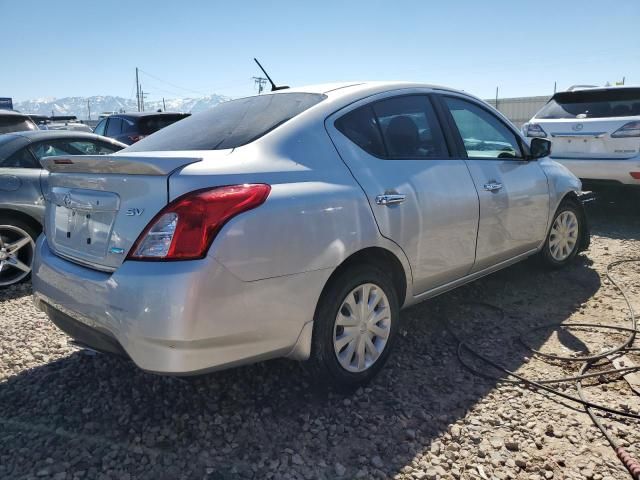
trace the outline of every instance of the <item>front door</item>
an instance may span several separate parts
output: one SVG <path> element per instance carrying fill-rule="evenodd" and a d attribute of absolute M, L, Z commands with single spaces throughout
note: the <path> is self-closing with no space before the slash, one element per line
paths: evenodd
<path fill-rule="evenodd" d="M 474 184 L 464 160 L 452 158 L 429 96 L 423 89 L 407 89 L 374 96 L 346 108 L 328 118 L 325 125 L 340 155 L 365 192 L 382 235 L 392 240 L 402 248 L 410 262 L 413 276 L 413 293 L 416 295 L 469 274 L 474 262 L 478 217 L 478 199 Z"/>
<path fill-rule="evenodd" d="M 467 163 L 480 198 L 480 216 L 474 272 L 481 270 L 529 251 L 539 246 L 546 234 L 549 209 L 549 193 L 547 179 L 538 162 L 525 160 L 524 147 L 514 132 L 496 115 L 479 103 L 456 96 L 442 95 L 441 99 L 451 115 L 450 119 L 459 133 L 459 145 L 467 157 Z"/>

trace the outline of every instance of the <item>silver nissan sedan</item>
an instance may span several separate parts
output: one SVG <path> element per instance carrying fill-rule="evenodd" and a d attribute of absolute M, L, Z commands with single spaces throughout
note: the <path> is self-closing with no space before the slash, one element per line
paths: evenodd
<path fill-rule="evenodd" d="M 549 160 L 549 141 L 535 138 L 530 146 L 508 120 L 481 100 L 460 91 L 419 84 L 386 82 L 325 85 L 294 89 L 229 101 L 170 126 L 111 156 L 53 156 L 41 161 L 49 173 L 44 234 L 37 241 L 33 275 L 35 301 L 53 322 L 80 344 L 96 350 L 126 355 L 143 370 L 169 375 L 188 375 L 278 357 L 306 360 L 317 381 L 348 389 L 366 383 L 383 367 L 398 336 L 401 309 L 454 288 L 536 254 L 551 268 L 563 267 L 588 245 L 589 236 L 578 179 L 561 165 Z"/>

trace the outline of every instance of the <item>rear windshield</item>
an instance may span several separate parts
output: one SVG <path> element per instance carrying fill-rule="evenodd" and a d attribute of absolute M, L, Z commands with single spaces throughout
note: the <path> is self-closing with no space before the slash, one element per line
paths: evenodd
<path fill-rule="evenodd" d="M 607 90 L 563 92 L 555 94 L 549 102 L 536 114 L 535 118 L 542 119 L 559 119 L 621 117 L 640 115 L 640 88 L 624 88 L 626 89 Z"/>
<path fill-rule="evenodd" d="M 178 114 L 174 115 L 163 115 L 144 117 L 139 120 L 139 133 L 145 135 L 149 135 L 176 122 L 189 116 L 191 114 Z"/>
<path fill-rule="evenodd" d="M 277 93 L 244 98 L 221 103 L 209 110 L 193 115 L 162 130 L 126 148 L 123 152 L 133 151 L 220 150 L 234 148 L 250 143 L 276 128 L 326 98 L 326 95 L 306 93 Z"/>
<path fill-rule="evenodd" d="M 26 117 L 18 116 L 4 116 L 0 115 L 0 134 L 13 132 L 33 130 L 37 130 L 38 129 L 34 122 Z"/>

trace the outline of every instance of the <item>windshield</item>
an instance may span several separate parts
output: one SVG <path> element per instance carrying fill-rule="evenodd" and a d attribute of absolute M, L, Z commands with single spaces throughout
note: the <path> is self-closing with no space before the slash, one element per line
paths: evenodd
<path fill-rule="evenodd" d="M 300 93 L 279 93 L 243 98 L 222 103 L 209 110 L 197 114 L 173 124 L 127 148 L 122 152 L 135 151 L 220 150 L 234 148 L 250 143 L 326 98 L 323 94 Z"/>
<path fill-rule="evenodd" d="M 27 117 L 23 117 L 18 115 L 13 115 L 9 116 L 0 116 L 0 134 L 14 132 L 33 130 L 38 130 L 37 126 Z"/>
<path fill-rule="evenodd" d="M 640 115 L 640 88 L 626 88 L 614 90 L 596 90 L 592 91 L 586 90 L 569 92 L 556 93 L 549 102 L 536 114 L 535 118 L 542 119 L 571 119 L 615 117 L 623 117 Z"/>

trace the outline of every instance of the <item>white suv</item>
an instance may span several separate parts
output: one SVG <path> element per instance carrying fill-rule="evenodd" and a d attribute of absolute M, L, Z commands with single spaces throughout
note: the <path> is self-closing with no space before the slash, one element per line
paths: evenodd
<path fill-rule="evenodd" d="M 551 158 L 565 165 L 588 186 L 618 185 L 631 185 L 640 186 L 640 87 L 616 86 L 614 87 L 579 87 L 554 94 L 547 104 L 527 123 L 523 127 L 524 136 L 547 138 L 552 141 L 552 149 Z"/>

